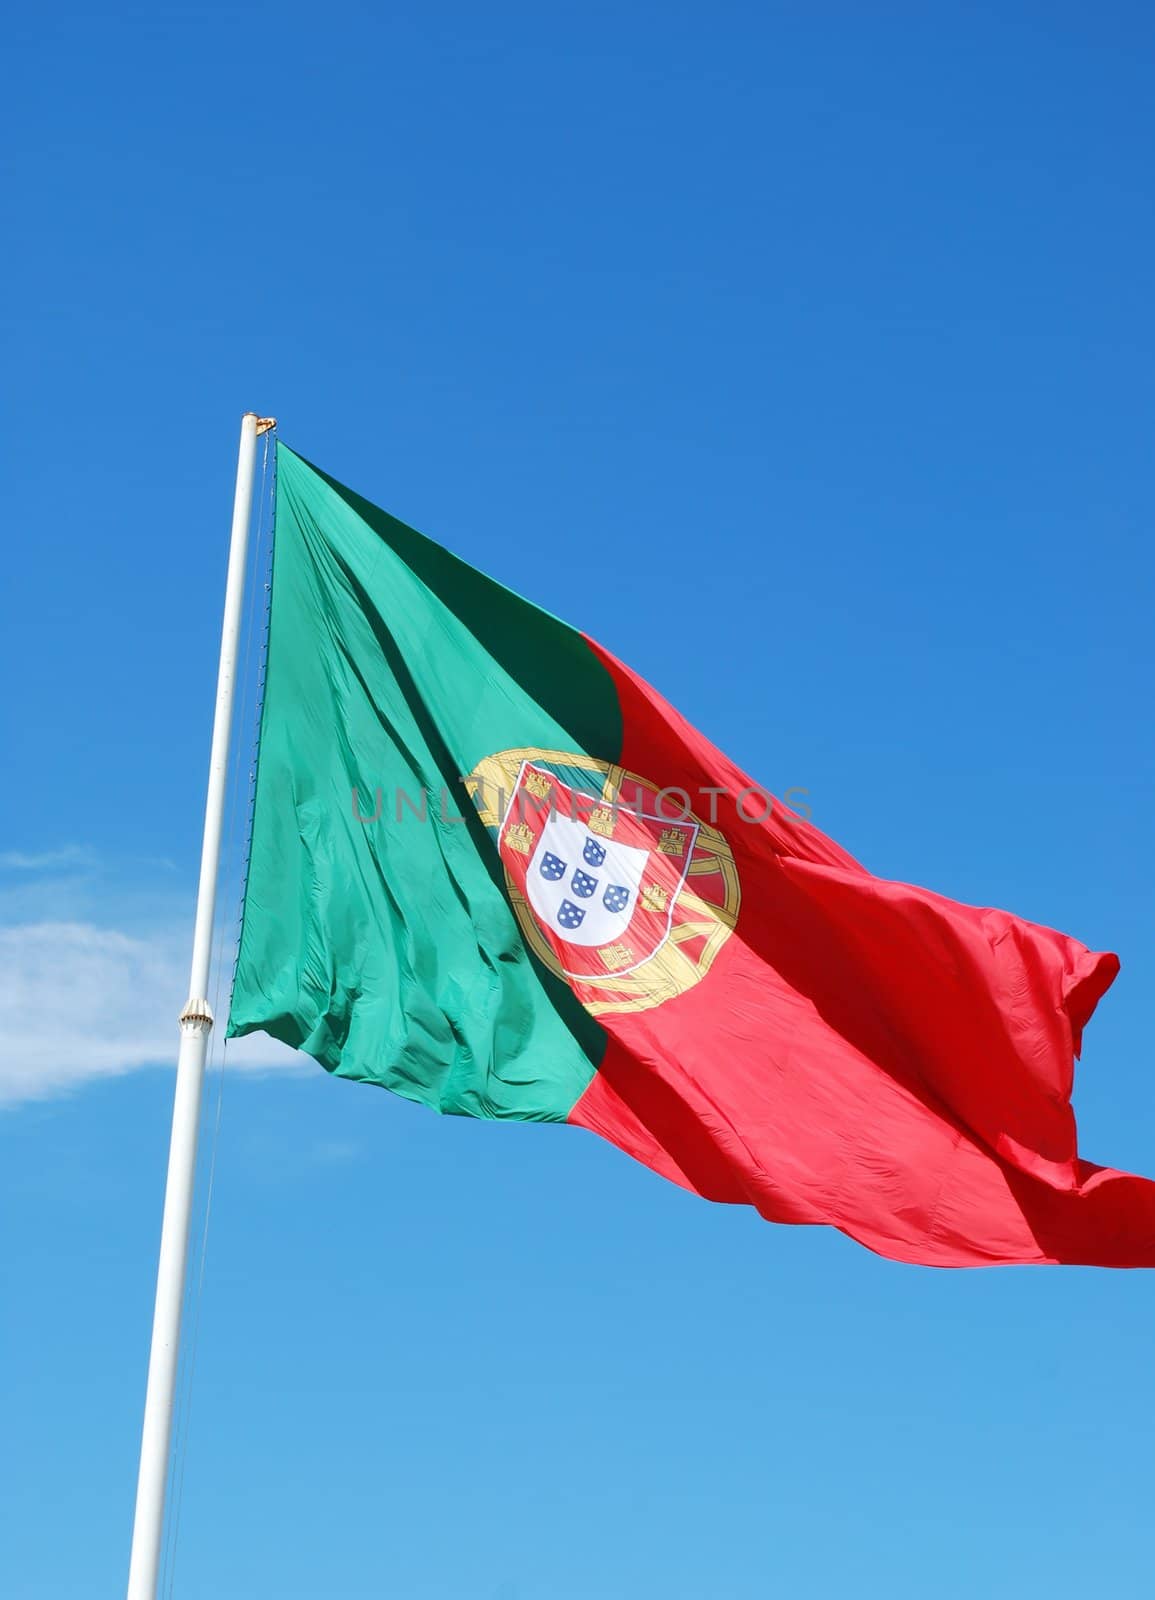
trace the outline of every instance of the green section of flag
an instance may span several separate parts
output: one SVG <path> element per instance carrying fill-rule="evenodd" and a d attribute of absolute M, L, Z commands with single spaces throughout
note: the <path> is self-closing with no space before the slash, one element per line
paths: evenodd
<path fill-rule="evenodd" d="M 263 1029 L 344 1076 L 373 1081 L 445 1113 L 562 1121 L 596 1070 L 605 1036 L 567 989 L 526 950 L 506 896 L 497 852 L 459 782 L 485 757 L 517 746 L 569 750 L 613 761 L 620 750 L 620 712 L 612 683 L 579 634 L 323 475 L 278 442 L 276 531 L 267 668 L 243 926 L 229 1021 L 230 1036 Z"/>

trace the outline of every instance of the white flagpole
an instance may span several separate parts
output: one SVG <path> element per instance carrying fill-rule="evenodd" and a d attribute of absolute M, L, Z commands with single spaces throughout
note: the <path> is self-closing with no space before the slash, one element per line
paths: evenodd
<path fill-rule="evenodd" d="M 127 1600 L 155 1600 L 158 1584 L 180 1331 L 194 1185 L 202 1084 L 213 1018 L 207 998 L 230 739 L 258 434 L 275 425 L 248 412 L 242 420 L 230 545 L 188 1000 L 180 1016 L 180 1041 L 143 1426 Z"/>

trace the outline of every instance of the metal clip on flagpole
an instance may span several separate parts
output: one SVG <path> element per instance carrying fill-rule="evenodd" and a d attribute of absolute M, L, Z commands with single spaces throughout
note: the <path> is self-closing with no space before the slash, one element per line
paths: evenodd
<path fill-rule="evenodd" d="M 238 649 L 241 624 L 257 437 L 275 426 L 274 420 L 247 413 L 242 420 L 230 545 L 188 1001 L 180 1014 L 180 1041 L 141 1448 L 127 1600 L 155 1600 L 158 1585 L 181 1322 L 194 1184 L 201 1095 L 209 1039 L 214 1019 L 207 999 Z"/>

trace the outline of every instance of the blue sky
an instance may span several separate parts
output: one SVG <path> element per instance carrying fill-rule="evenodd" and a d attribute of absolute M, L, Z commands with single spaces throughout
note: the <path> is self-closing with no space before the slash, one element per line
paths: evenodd
<path fill-rule="evenodd" d="M 5 324 L 6 583 L 0 857 L 0 1233 L 3 1263 L 0 1592 L 19 1600 L 118 1594 L 127 1560 L 178 1012 L 184 989 L 238 417 L 248 407 L 278 415 L 284 440 L 372 498 L 602 640 L 652 679 L 760 782 L 808 788 L 814 819 L 877 872 L 1014 910 L 1121 953 L 1124 971 L 1089 1029 L 1076 1098 L 1087 1156 L 1155 1174 L 1155 1104 L 1146 1016 L 1152 981 L 1151 555 L 1155 241 L 1150 205 L 1152 15 L 1139 4 L 477 6 L 82 7 L 66 3 L 12 20 Z M 443 1119 L 256 1049 L 225 1073 L 172 1592 L 208 1600 L 590 1600 L 1067 1595 L 1148 1593 L 1155 1290 L 1149 1275 L 1027 1269 L 951 1274 L 889 1265 L 827 1231 L 781 1229 L 689 1197 L 581 1132 Z M 223 902 L 236 905 L 239 828 L 234 820 Z"/>

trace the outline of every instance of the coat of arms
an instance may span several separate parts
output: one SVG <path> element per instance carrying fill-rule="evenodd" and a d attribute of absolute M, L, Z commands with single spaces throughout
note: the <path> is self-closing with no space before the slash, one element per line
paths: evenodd
<path fill-rule="evenodd" d="M 508 750 L 485 760 L 468 782 L 483 819 L 495 834 L 511 902 L 533 953 L 568 981 L 589 1011 L 596 1013 L 642 1009 L 669 999 L 700 980 L 736 922 L 740 892 L 732 853 L 720 830 L 664 802 L 664 792 L 646 780 L 583 755 L 558 751 Z"/>

